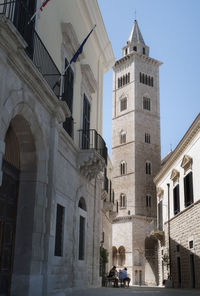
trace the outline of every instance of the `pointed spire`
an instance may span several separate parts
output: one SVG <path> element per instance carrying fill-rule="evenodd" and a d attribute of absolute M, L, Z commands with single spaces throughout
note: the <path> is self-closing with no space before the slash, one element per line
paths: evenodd
<path fill-rule="evenodd" d="M 133 52 L 136 52 L 143 55 L 149 56 L 149 48 L 145 43 L 139 28 L 137 21 L 135 20 L 128 40 L 127 41 L 126 45 L 123 47 L 122 51 L 122 55 L 125 56 Z"/>
<path fill-rule="evenodd" d="M 139 28 L 137 21 L 135 19 L 133 26 L 133 27 L 128 40 L 131 43 L 141 43 L 145 45 L 145 43 Z"/>

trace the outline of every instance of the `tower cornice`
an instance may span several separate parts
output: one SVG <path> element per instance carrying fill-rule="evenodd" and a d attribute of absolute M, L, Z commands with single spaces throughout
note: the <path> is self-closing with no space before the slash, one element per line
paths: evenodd
<path fill-rule="evenodd" d="M 139 53 L 137 52 L 131 52 L 131 53 L 123 57 L 116 61 L 114 67 L 113 65 L 113 69 L 117 66 L 125 62 L 126 61 L 130 60 L 132 57 L 136 56 L 141 58 L 146 61 L 150 62 L 159 66 L 163 64 L 164 63 L 160 61 L 147 56 Z"/>

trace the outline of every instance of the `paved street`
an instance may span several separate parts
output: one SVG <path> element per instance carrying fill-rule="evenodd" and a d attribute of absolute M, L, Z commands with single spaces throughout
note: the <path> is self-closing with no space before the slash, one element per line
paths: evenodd
<path fill-rule="evenodd" d="M 154 288 L 146 287 L 139 287 L 119 288 L 113 288 L 110 287 L 106 288 L 86 289 L 81 290 L 77 290 L 72 293 L 68 294 L 71 296 L 123 296 L 130 296 L 128 295 L 139 296 L 187 296 L 200 295 L 200 290 L 175 289 Z"/>

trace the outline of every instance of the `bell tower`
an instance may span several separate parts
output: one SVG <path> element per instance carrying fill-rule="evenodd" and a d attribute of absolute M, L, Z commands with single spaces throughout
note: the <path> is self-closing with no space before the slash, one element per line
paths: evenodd
<path fill-rule="evenodd" d="M 156 193 L 153 179 L 160 168 L 160 109 L 159 86 L 159 67 L 162 63 L 150 57 L 149 56 L 149 48 L 145 43 L 136 20 L 135 19 L 130 35 L 126 44 L 122 50 L 122 58 L 118 59 L 113 68 L 113 88 L 112 143 L 113 181 L 113 185 L 118 206 L 118 214 L 113 223 L 113 245 L 118 250 L 122 245 L 125 250 L 125 257 L 124 266 L 126 266 L 134 284 L 156 284 L 157 280 L 156 275 L 156 264 L 150 262 L 146 252 L 148 245 L 146 245 L 146 239 L 149 235 L 156 221 Z"/>

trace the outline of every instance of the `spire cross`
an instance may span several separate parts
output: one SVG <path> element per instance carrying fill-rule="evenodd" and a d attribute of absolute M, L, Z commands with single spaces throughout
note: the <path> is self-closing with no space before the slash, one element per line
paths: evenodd
<path fill-rule="evenodd" d="M 135 21 L 136 19 L 136 8 L 135 10 Z"/>

